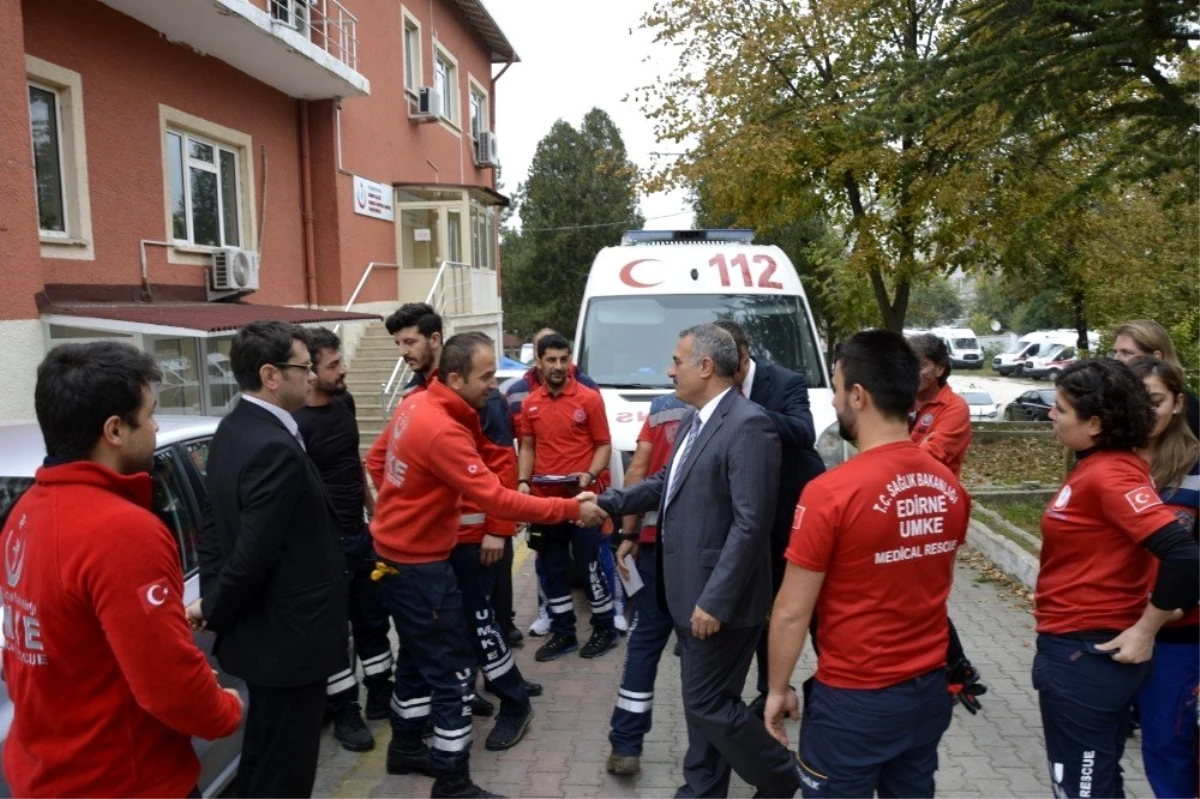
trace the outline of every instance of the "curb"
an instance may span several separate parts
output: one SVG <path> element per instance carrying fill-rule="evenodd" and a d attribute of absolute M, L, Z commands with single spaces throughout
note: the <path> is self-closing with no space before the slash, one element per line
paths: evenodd
<path fill-rule="evenodd" d="M 973 509 L 967 535 L 967 543 L 982 554 L 998 568 L 1018 581 L 1031 590 L 1035 589 L 1040 566 L 1039 559 L 1008 538 L 994 531 L 988 523 L 997 526 L 1006 525 L 1008 529 L 1026 539 L 1036 540 L 1031 536 L 1006 522 L 991 511 L 976 505 Z"/>

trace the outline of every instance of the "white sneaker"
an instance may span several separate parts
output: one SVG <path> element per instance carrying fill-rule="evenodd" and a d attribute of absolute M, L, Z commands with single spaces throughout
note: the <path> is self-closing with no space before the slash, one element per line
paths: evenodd
<path fill-rule="evenodd" d="M 617 631 L 621 633 L 626 633 L 629 629 L 629 623 L 623 613 L 619 612 L 614 612 L 614 626 Z"/>
<path fill-rule="evenodd" d="M 548 634 L 551 628 L 551 621 L 546 605 L 539 605 L 538 615 L 530 628 L 529 633 L 531 637 L 542 637 Z"/>

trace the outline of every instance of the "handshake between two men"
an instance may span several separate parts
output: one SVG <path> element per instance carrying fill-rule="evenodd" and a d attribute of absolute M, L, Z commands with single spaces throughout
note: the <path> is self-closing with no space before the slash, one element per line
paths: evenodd
<path fill-rule="evenodd" d="M 609 514 L 602 509 L 597 502 L 597 495 L 593 492 L 584 491 L 574 497 L 580 504 L 580 519 L 574 523 L 581 527 L 597 527 L 603 524 L 605 520 L 609 518 Z"/>

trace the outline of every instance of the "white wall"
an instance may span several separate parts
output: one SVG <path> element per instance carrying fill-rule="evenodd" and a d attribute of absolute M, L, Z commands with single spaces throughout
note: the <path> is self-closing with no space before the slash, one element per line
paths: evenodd
<path fill-rule="evenodd" d="M 0 372 L 3 376 L 4 385 L 0 392 L 0 422 L 31 421 L 35 419 L 34 402 L 34 391 L 36 380 L 36 371 L 45 354 L 45 348 L 41 320 L 0 320 L 0 339 L 3 343 L 0 356 Z"/>

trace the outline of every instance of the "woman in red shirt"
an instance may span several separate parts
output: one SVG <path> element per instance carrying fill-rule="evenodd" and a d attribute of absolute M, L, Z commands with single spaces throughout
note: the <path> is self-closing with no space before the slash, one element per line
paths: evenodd
<path fill-rule="evenodd" d="M 1037 652 L 1033 666 L 1033 683 L 1038 693 L 1055 796 L 1124 796 L 1120 762 L 1130 724 L 1130 705 L 1149 671 L 1155 636 L 1161 626 L 1197 604 L 1200 551 L 1188 531 L 1158 497 L 1146 463 L 1133 451 L 1146 445 L 1155 423 L 1146 387 L 1126 366 L 1115 361 L 1087 360 L 1070 365 L 1058 378 L 1056 402 L 1051 414 L 1057 439 L 1075 452 L 1079 461 L 1043 515 L 1041 564 L 1036 593 Z"/>
<path fill-rule="evenodd" d="M 1197 732 L 1197 690 L 1200 683 L 1200 613 L 1195 608 L 1182 619 L 1165 625 L 1156 636 L 1153 669 L 1138 694 L 1142 731 L 1142 752 L 1146 775 L 1157 797 L 1196 797 L 1198 789 Z M 1147 446 L 1137 452 L 1149 464 L 1160 499 L 1196 537 L 1200 505 L 1200 447 L 1186 417 L 1187 402 L 1180 368 L 1150 355 L 1125 362 L 1147 387 L 1156 421 Z"/>

